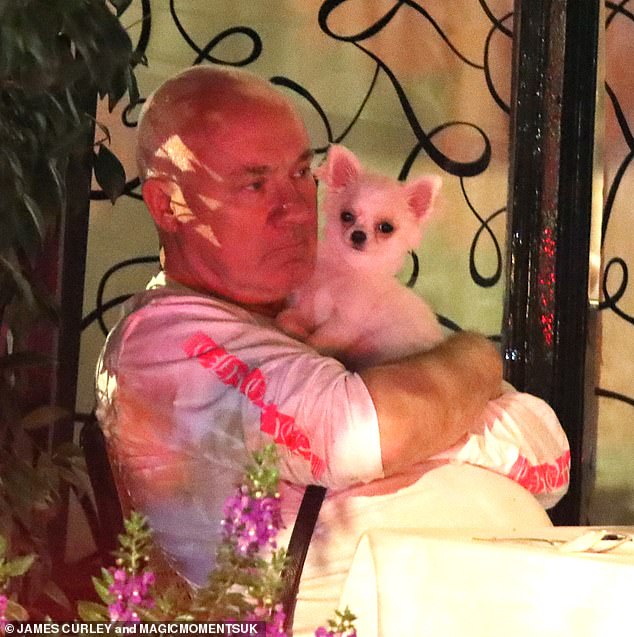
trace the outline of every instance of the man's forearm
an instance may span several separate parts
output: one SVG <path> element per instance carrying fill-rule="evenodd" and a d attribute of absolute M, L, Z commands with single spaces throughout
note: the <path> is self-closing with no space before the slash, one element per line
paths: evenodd
<path fill-rule="evenodd" d="M 489 400 L 500 393 L 502 374 L 501 360 L 495 348 L 484 337 L 470 333 L 460 333 L 445 341 L 432 350 L 400 361 L 366 369 L 360 373 L 374 402 L 378 417 L 383 466 L 386 475 L 392 474 L 448 448 L 462 437 Z"/>

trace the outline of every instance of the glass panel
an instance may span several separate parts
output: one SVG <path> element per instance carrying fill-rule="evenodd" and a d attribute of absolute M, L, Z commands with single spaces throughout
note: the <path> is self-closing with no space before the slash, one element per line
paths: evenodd
<path fill-rule="evenodd" d="M 634 123 L 634 74 L 630 63 L 634 50 L 634 14 L 625 3 L 605 2 L 605 79 L 605 133 L 604 156 L 605 201 L 602 232 L 603 272 L 601 282 L 602 342 L 599 397 L 599 413 L 597 479 L 591 512 L 591 523 L 634 524 L 634 475 L 632 468 L 634 453 L 634 438 L 631 433 L 634 414 L 634 297 L 628 276 L 634 253 L 634 236 L 631 229 L 632 219 L 631 201 L 634 196 L 634 175 L 631 164 L 634 153 L 632 130 Z"/>

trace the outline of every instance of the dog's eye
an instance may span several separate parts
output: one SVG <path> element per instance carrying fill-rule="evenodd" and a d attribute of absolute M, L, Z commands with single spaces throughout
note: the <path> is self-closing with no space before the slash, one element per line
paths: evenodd
<path fill-rule="evenodd" d="M 341 221 L 345 223 L 350 223 L 354 221 L 354 215 L 349 211 L 343 211 L 340 216 Z"/>
<path fill-rule="evenodd" d="M 384 234 L 389 234 L 393 232 L 394 228 L 392 224 L 388 222 L 381 222 L 378 226 L 378 231 Z"/>

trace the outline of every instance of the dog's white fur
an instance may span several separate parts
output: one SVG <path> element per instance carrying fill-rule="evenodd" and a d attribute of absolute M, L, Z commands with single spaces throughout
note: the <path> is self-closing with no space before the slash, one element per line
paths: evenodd
<path fill-rule="evenodd" d="M 442 339 L 442 333 L 434 313 L 424 300 L 400 283 L 395 276 L 409 250 L 417 248 L 420 243 L 423 223 L 431 212 L 441 181 L 438 176 L 424 176 L 407 183 L 365 170 L 351 151 L 339 145 L 332 145 L 327 160 L 314 174 L 326 188 L 324 207 L 326 217 L 324 238 L 319 244 L 316 270 L 311 280 L 291 296 L 290 307 L 278 315 L 278 324 L 287 332 L 305 341 L 319 351 L 336 357 L 353 369 L 377 364 L 430 348 Z"/>
<path fill-rule="evenodd" d="M 281 326 L 322 352 L 336 356 L 351 369 L 359 369 L 427 349 L 442 340 L 441 330 L 433 312 L 419 296 L 399 283 L 395 276 L 408 250 L 416 248 L 420 242 L 422 224 L 431 211 L 440 185 L 439 177 L 427 176 L 405 183 L 366 171 L 351 152 L 340 146 L 332 146 L 327 161 L 316 174 L 327 189 L 324 206 L 327 215 L 324 240 L 319 245 L 317 266 L 312 280 L 294 295 L 291 306 L 278 317 Z M 553 506 L 566 491 L 564 453 L 569 449 L 565 434 L 555 414 L 547 404 L 504 383 L 502 396 L 489 402 L 466 435 L 451 448 L 433 457 L 436 461 L 468 463 L 484 467 L 516 480 L 531 490 L 545 508 Z M 546 469 L 562 480 L 535 479 Z M 388 233 L 379 231 L 381 223 L 388 223 L 395 229 Z M 355 218 L 345 223 L 340 216 L 346 211 Z M 517 462 L 521 457 L 525 473 L 517 473 Z"/>

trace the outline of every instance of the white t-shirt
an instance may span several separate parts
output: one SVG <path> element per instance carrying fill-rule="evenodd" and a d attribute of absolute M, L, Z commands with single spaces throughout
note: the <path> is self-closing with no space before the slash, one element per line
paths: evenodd
<path fill-rule="evenodd" d="M 219 537 L 223 503 L 241 481 L 251 452 L 274 440 L 278 443 L 281 478 L 298 485 L 319 484 L 335 490 L 383 477 L 376 411 L 362 379 L 333 359 L 318 355 L 315 351 L 280 332 L 266 319 L 223 301 L 179 288 L 150 290 L 134 298 L 131 311 L 109 335 L 97 372 L 97 411 L 119 482 L 129 506 L 147 515 L 157 541 L 177 570 L 195 584 L 204 584 L 213 565 L 215 548 Z M 285 507 L 287 525 L 292 526 L 294 505 Z"/>
<path fill-rule="evenodd" d="M 543 401 L 510 390 L 487 407 L 486 430 L 431 460 L 397 476 L 383 479 L 377 416 L 368 391 L 359 375 L 279 331 L 271 321 L 231 304 L 172 284 L 135 296 L 128 313 L 110 334 L 97 369 L 97 414 L 105 434 L 119 489 L 127 506 L 148 515 L 155 538 L 176 571 L 195 584 L 203 584 L 213 566 L 224 501 L 241 481 L 250 452 L 276 440 L 280 459 L 282 514 L 286 529 L 280 534 L 280 545 L 287 544 L 306 483 L 321 484 L 329 489 L 320 513 L 302 577 L 295 619 L 295 635 L 310 634 L 333 613 L 360 535 L 370 528 L 466 527 L 511 528 L 548 526 L 548 515 L 528 491 L 504 477 L 471 465 L 480 464 L 510 475 L 528 463 L 541 477 L 540 446 L 548 436 L 556 456 L 566 458 L 567 443 L 554 414 Z M 565 492 L 567 473 L 554 465 L 558 490 Z M 515 480 L 527 487 L 525 469 Z"/>

